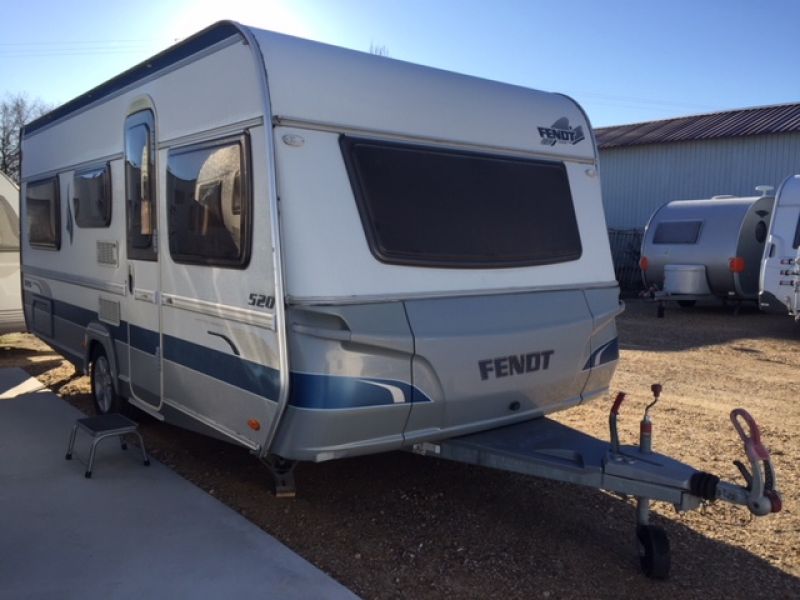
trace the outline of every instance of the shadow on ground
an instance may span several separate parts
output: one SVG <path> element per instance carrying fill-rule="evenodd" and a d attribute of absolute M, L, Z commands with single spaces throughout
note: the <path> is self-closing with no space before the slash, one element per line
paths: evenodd
<path fill-rule="evenodd" d="M 671 302 L 663 318 L 657 318 L 657 306 L 653 302 L 638 299 L 626 300 L 626 310 L 617 320 L 621 348 L 648 351 L 677 351 L 711 345 L 723 344 L 740 340 L 763 340 L 800 341 L 800 327 L 789 315 L 781 315 L 762 313 L 752 304 L 742 306 L 737 314 L 731 306 L 726 307 L 718 304 L 699 304 L 690 308 L 682 308 Z"/>

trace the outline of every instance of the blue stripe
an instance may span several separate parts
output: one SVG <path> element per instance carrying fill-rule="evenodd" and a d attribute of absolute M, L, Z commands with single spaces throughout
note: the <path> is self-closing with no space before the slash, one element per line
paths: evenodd
<path fill-rule="evenodd" d="M 297 373 L 290 374 L 290 405 L 304 408 L 327 409 L 341 409 L 371 406 L 386 406 L 396 404 L 392 392 L 381 385 L 397 388 L 402 392 L 403 404 L 432 401 L 429 397 L 409 383 L 394 380 Z M 163 338 L 163 355 L 165 359 L 239 388 L 274 401 L 278 398 L 280 386 L 279 370 L 250 361 L 243 358 L 165 334 Z M 123 321 L 118 327 L 107 325 L 114 340 L 128 343 L 128 328 L 130 328 L 130 346 L 155 356 L 159 341 L 159 333 Z M 55 315 L 85 328 L 92 321 L 98 321 L 97 312 L 52 299 Z M 142 392 L 137 387 L 137 396 Z"/>
<path fill-rule="evenodd" d="M 234 386 L 274 401 L 278 398 L 280 386 L 279 381 L 279 371 L 273 368 L 181 339 L 164 334 L 164 358 Z"/>
<path fill-rule="evenodd" d="M 130 347 L 140 350 L 155 356 L 159 343 L 159 335 L 157 332 L 131 324 L 128 324 L 130 332 Z"/>
<path fill-rule="evenodd" d="M 614 339 L 599 347 L 591 354 L 584 367 L 584 370 L 594 368 L 606 363 L 618 360 L 619 358 L 619 349 L 618 338 L 614 338 Z"/>
<path fill-rule="evenodd" d="M 291 372 L 289 405 L 303 408 L 324 409 L 342 409 L 373 406 L 383 406 L 396 404 L 391 391 L 381 385 L 398 388 L 403 393 L 403 403 L 432 401 L 424 393 L 405 382 L 391 380 L 299 373 Z"/>
<path fill-rule="evenodd" d="M 86 309 L 58 300 L 38 295 L 28 291 L 23 291 L 23 301 L 30 304 L 34 298 L 43 298 L 52 302 L 53 312 L 54 316 L 71 322 L 85 328 L 93 321 L 99 321 L 97 312 Z M 113 338 L 127 344 L 128 338 L 127 323 L 123 322 L 116 326 L 103 322 L 104 326 L 108 328 Z"/>

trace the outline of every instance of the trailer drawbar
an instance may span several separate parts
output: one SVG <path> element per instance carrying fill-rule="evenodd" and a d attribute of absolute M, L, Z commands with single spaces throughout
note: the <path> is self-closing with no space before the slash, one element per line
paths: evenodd
<path fill-rule="evenodd" d="M 648 577 L 665 580 L 670 570 L 670 544 L 664 529 L 650 523 L 650 505 L 653 500 L 669 502 L 679 511 L 695 510 L 705 502 L 723 501 L 745 506 L 757 517 L 781 511 L 782 501 L 776 486 L 776 478 L 769 451 L 763 443 L 758 425 L 750 414 L 740 407 L 732 411 L 729 418 L 742 441 L 749 466 L 738 460 L 734 461 L 745 481 L 745 486 L 724 482 L 718 476 L 704 472 L 666 456 L 652 451 L 652 421 L 650 413 L 660 398 L 663 386 L 655 384 L 651 386 L 653 400 L 646 408 L 640 424 L 639 446 L 620 445 L 616 424 L 626 393 L 618 392 L 609 414 L 610 442 L 606 442 L 546 418 L 539 419 L 434 443 L 420 443 L 412 449 L 421 454 L 601 489 L 637 499 L 636 530 L 641 568 Z"/>

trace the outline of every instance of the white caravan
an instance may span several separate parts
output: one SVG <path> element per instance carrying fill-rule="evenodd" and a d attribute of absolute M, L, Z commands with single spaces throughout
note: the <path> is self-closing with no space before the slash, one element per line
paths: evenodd
<path fill-rule="evenodd" d="M 20 276 L 19 211 L 19 189 L 8 176 L 0 171 L 0 334 L 22 331 L 26 328 L 22 307 Z"/>
<path fill-rule="evenodd" d="M 772 312 L 786 313 L 800 320 L 800 175 L 792 175 L 783 181 L 776 195 L 774 211 L 769 226 L 769 235 L 765 246 L 760 275 L 760 285 L 759 302 L 762 309 Z"/>
<path fill-rule="evenodd" d="M 90 369 L 99 411 L 118 410 L 124 400 L 151 414 L 244 445 L 260 455 L 316 461 L 394 449 L 541 416 L 605 394 L 618 357 L 614 317 L 620 309 L 608 243 L 591 129 L 582 109 L 567 97 L 483 80 L 221 22 L 29 124 L 23 132 L 23 249 L 25 312 L 31 329 L 78 365 Z"/>
<path fill-rule="evenodd" d="M 156 417 L 243 445 L 269 464 L 279 493 L 292 491 L 291 461 L 318 461 L 403 448 L 641 496 L 638 535 L 647 574 L 664 577 L 669 564 L 665 533 L 647 522 L 649 499 L 664 499 L 686 509 L 699 507 L 701 498 L 725 497 L 763 515 L 781 508 L 771 472 L 745 490 L 646 450 L 644 459 L 560 425 L 537 417 L 606 395 L 619 355 L 615 319 L 620 309 L 600 193 L 596 149 L 589 122 L 580 107 L 568 97 L 488 81 L 221 22 L 46 115 L 24 128 L 22 255 L 25 312 L 29 328 L 90 374 L 97 411 L 117 411 L 127 402 Z"/>

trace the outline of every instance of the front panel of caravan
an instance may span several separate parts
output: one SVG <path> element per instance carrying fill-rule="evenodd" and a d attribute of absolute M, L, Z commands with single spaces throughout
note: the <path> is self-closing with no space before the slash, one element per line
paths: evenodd
<path fill-rule="evenodd" d="M 550 161 L 563 166 L 581 245 L 578 255 L 541 264 L 495 268 L 392 264 L 375 256 L 348 172 L 342 133 L 278 126 L 276 154 L 289 310 L 288 329 L 292 369 L 290 404 L 273 450 L 286 457 L 319 460 L 394 448 L 419 441 L 446 437 L 546 414 L 605 393 L 618 356 L 614 318 L 619 309 L 596 174 L 592 163 Z M 450 152 L 454 146 L 376 137 L 377 143 Z M 547 162 L 544 154 L 515 154 L 514 159 Z M 378 320 L 355 317 L 361 314 L 382 315 Z M 556 212 L 541 215 L 544 220 L 556 218 Z M 484 155 L 487 150 L 477 147 L 469 150 Z M 382 323 L 383 331 L 374 331 L 376 322 Z"/>
<path fill-rule="evenodd" d="M 762 308 L 769 311 L 797 315 L 800 306 L 800 175 L 793 175 L 784 180 L 776 195 L 774 209 L 769 226 L 769 233 L 765 247 L 761 269 L 759 302 Z"/>

